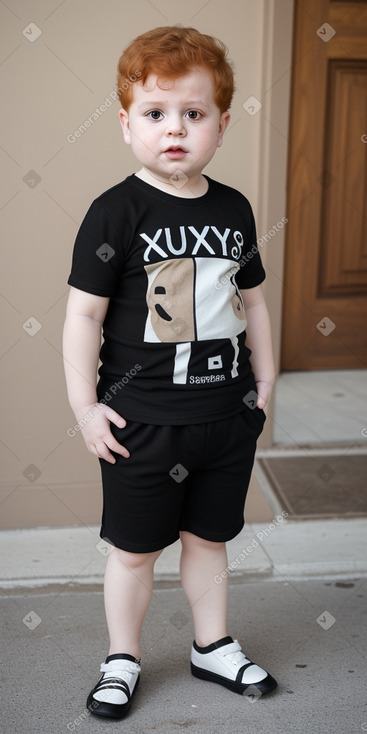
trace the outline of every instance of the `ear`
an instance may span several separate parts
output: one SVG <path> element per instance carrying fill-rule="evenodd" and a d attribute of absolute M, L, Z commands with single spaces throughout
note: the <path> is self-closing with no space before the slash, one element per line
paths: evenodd
<path fill-rule="evenodd" d="M 221 114 L 219 124 L 217 147 L 219 147 L 222 145 L 224 132 L 225 132 L 229 124 L 231 116 L 230 117 L 230 112 L 227 110 Z"/>
<path fill-rule="evenodd" d="M 125 143 L 130 144 L 131 142 L 131 136 L 129 124 L 129 117 L 128 113 L 125 109 L 121 108 L 119 112 L 119 118 L 123 133 L 124 137 Z"/>

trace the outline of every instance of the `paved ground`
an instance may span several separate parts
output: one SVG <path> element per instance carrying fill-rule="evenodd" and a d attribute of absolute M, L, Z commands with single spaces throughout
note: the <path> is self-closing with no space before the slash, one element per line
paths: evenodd
<path fill-rule="evenodd" d="M 194 734 L 306 734 L 349 734 L 367 731 L 366 662 L 366 613 L 367 579 L 333 579 L 279 581 L 265 579 L 234 583 L 231 578 L 229 619 L 232 636 L 239 638 L 247 654 L 269 670 L 278 679 L 279 687 L 276 693 L 253 702 L 216 685 L 195 679 L 190 675 L 189 656 L 193 634 L 190 610 L 182 589 L 155 589 L 143 632 L 143 653 L 141 682 L 130 715 L 119 723 L 92 717 L 85 709 L 86 696 L 99 674 L 99 664 L 106 655 L 106 634 L 102 593 L 94 591 L 54 592 L 4 596 L 0 602 L 2 626 L 2 722 L 7 722 L 4 731 L 20 734 L 65 734 L 69 731 L 88 732 L 128 732 L 132 734 L 171 734 L 186 730 Z"/>
<path fill-rule="evenodd" d="M 354 445 L 366 446 L 366 391 L 367 369 L 362 369 L 351 370 L 289 371 L 281 373 L 277 378 L 275 389 L 273 440 L 274 444 L 282 444 L 297 448 L 306 445 L 316 447 L 322 443 L 331 447 L 334 443 L 341 448 L 349 449 Z"/>

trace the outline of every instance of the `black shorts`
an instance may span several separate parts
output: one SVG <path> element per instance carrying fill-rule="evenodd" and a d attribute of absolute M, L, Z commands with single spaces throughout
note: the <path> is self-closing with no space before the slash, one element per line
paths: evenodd
<path fill-rule="evenodd" d="M 123 550 L 139 553 L 151 552 L 162 549 L 178 540 L 180 530 L 186 530 L 208 541 L 221 542 L 230 540 L 240 532 L 244 524 L 244 506 L 254 460 L 257 439 L 263 428 L 265 417 L 263 410 L 246 407 L 244 411 L 229 418 L 213 422 L 189 425 L 148 425 L 127 420 L 127 427 L 120 429 L 111 423 L 111 430 L 119 442 L 128 448 L 131 456 L 126 459 L 115 453 L 116 463 L 111 464 L 100 458 L 103 487 L 103 511 L 101 536 Z"/>

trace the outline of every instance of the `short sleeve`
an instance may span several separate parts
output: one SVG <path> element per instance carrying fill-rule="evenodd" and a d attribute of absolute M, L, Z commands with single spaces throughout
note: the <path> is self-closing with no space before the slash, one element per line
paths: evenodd
<path fill-rule="evenodd" d="M 84 291 L 104 297 L 112 297 L 115 291 L 123 269 L 123 259 L 121 249 L 121 240 L 116 225 L 100 201 L 95 200 L 90 207 L 81 225 L 76 238 L 73 251 L 71 272 L 68 279 L 68 284 Z"/>
<path fill-rule="evenodd" d="M 236 280 L 237 286 L 241 289 L 246 289 L 254 287 L 261 284 L 264 280 L 266 276 L 257 244 L 256 224 L 251 206 L 246 199 L 247 205 L 246 229 L 247 235 L 242 250 L 241 256 L 239 260 L 240 269 L 236 274 Z"/>

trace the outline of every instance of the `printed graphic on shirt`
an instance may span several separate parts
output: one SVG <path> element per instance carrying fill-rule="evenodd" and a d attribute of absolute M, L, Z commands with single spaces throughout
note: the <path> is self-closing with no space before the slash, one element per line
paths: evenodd
<path fill-rule="evenodd" d="M 148 278 L 147 304 L 149 310 L 145 330 L 144 341 L 151 342 L 180 342 L 195 341 L 194 286 L 194 260 L 190 258 L 174 259 L 145 266 Z"/>
<path fill-rule="evenodd" d="M 218 258 L 184 258 L 167 260 L 145 266 L 148 279 L 147 297 L 148 313 L 144 336 L 144 342 L 155 342 L 176 343 L 176 349 L 173 382 L 186 383 L 189 376 L 191 385 L 198 379 L 202 382 L 211 382 L 225 379 L 224 366 L 224 353 L 218 351 L 218 340 L 224 340 L 220 348 L 226 351 L 227 364 L 229 342 L 232 356 L 230 369 L 225 370 L 232 377 L 237 377 L 238 335 L 246 329 L 246 318 L 243 302 L 235 281 L 235 273 L 240 267 L 235 261 Z M 213 354 L 207 355 L 200 366 L 200 371 L 196 378 L 190 373 L 191 343 L 212 340 L 216 350 Z M 213 285 L 220 280 L 222 286 L 218 291 Z"/>
<path fill-rule="evenodd" d="M 228 257 L 239 259 L 244 242 L 242 233 L 238 230 L 234 231 L 227 227 L 222 234 L 216 226 L 205 225 L 200 232 L 195 226 L 179 226 L 178 232 L 169 227 L 159 228 L 152 237 L 146 233 L 140 233 L 140 237 L 148 244 L 143 256 L 145 262 L 159 261 L 163 258 L 168 258 L 170 254 L 177 256 L 195 256 L 199 253 L 204 255 Z"/>
<path fill-rule="evenodd" d="M 230 338 L 239 334 L 246 328 L 246 320 L 243 302 L 235 281 L 235 274 L 240 266 L 234 261 L 215 258 L 210 260 L 206 258 L 184 258 L 168 260 L 145 266 L 148 279 L 147 297 L 148 313 L 144 337 L 144 342 L 174 342 L 201 341 L 211 339 Z M 214 284 L 219 281 L 223 284 L 220 290 L 216 289 Z"/>

